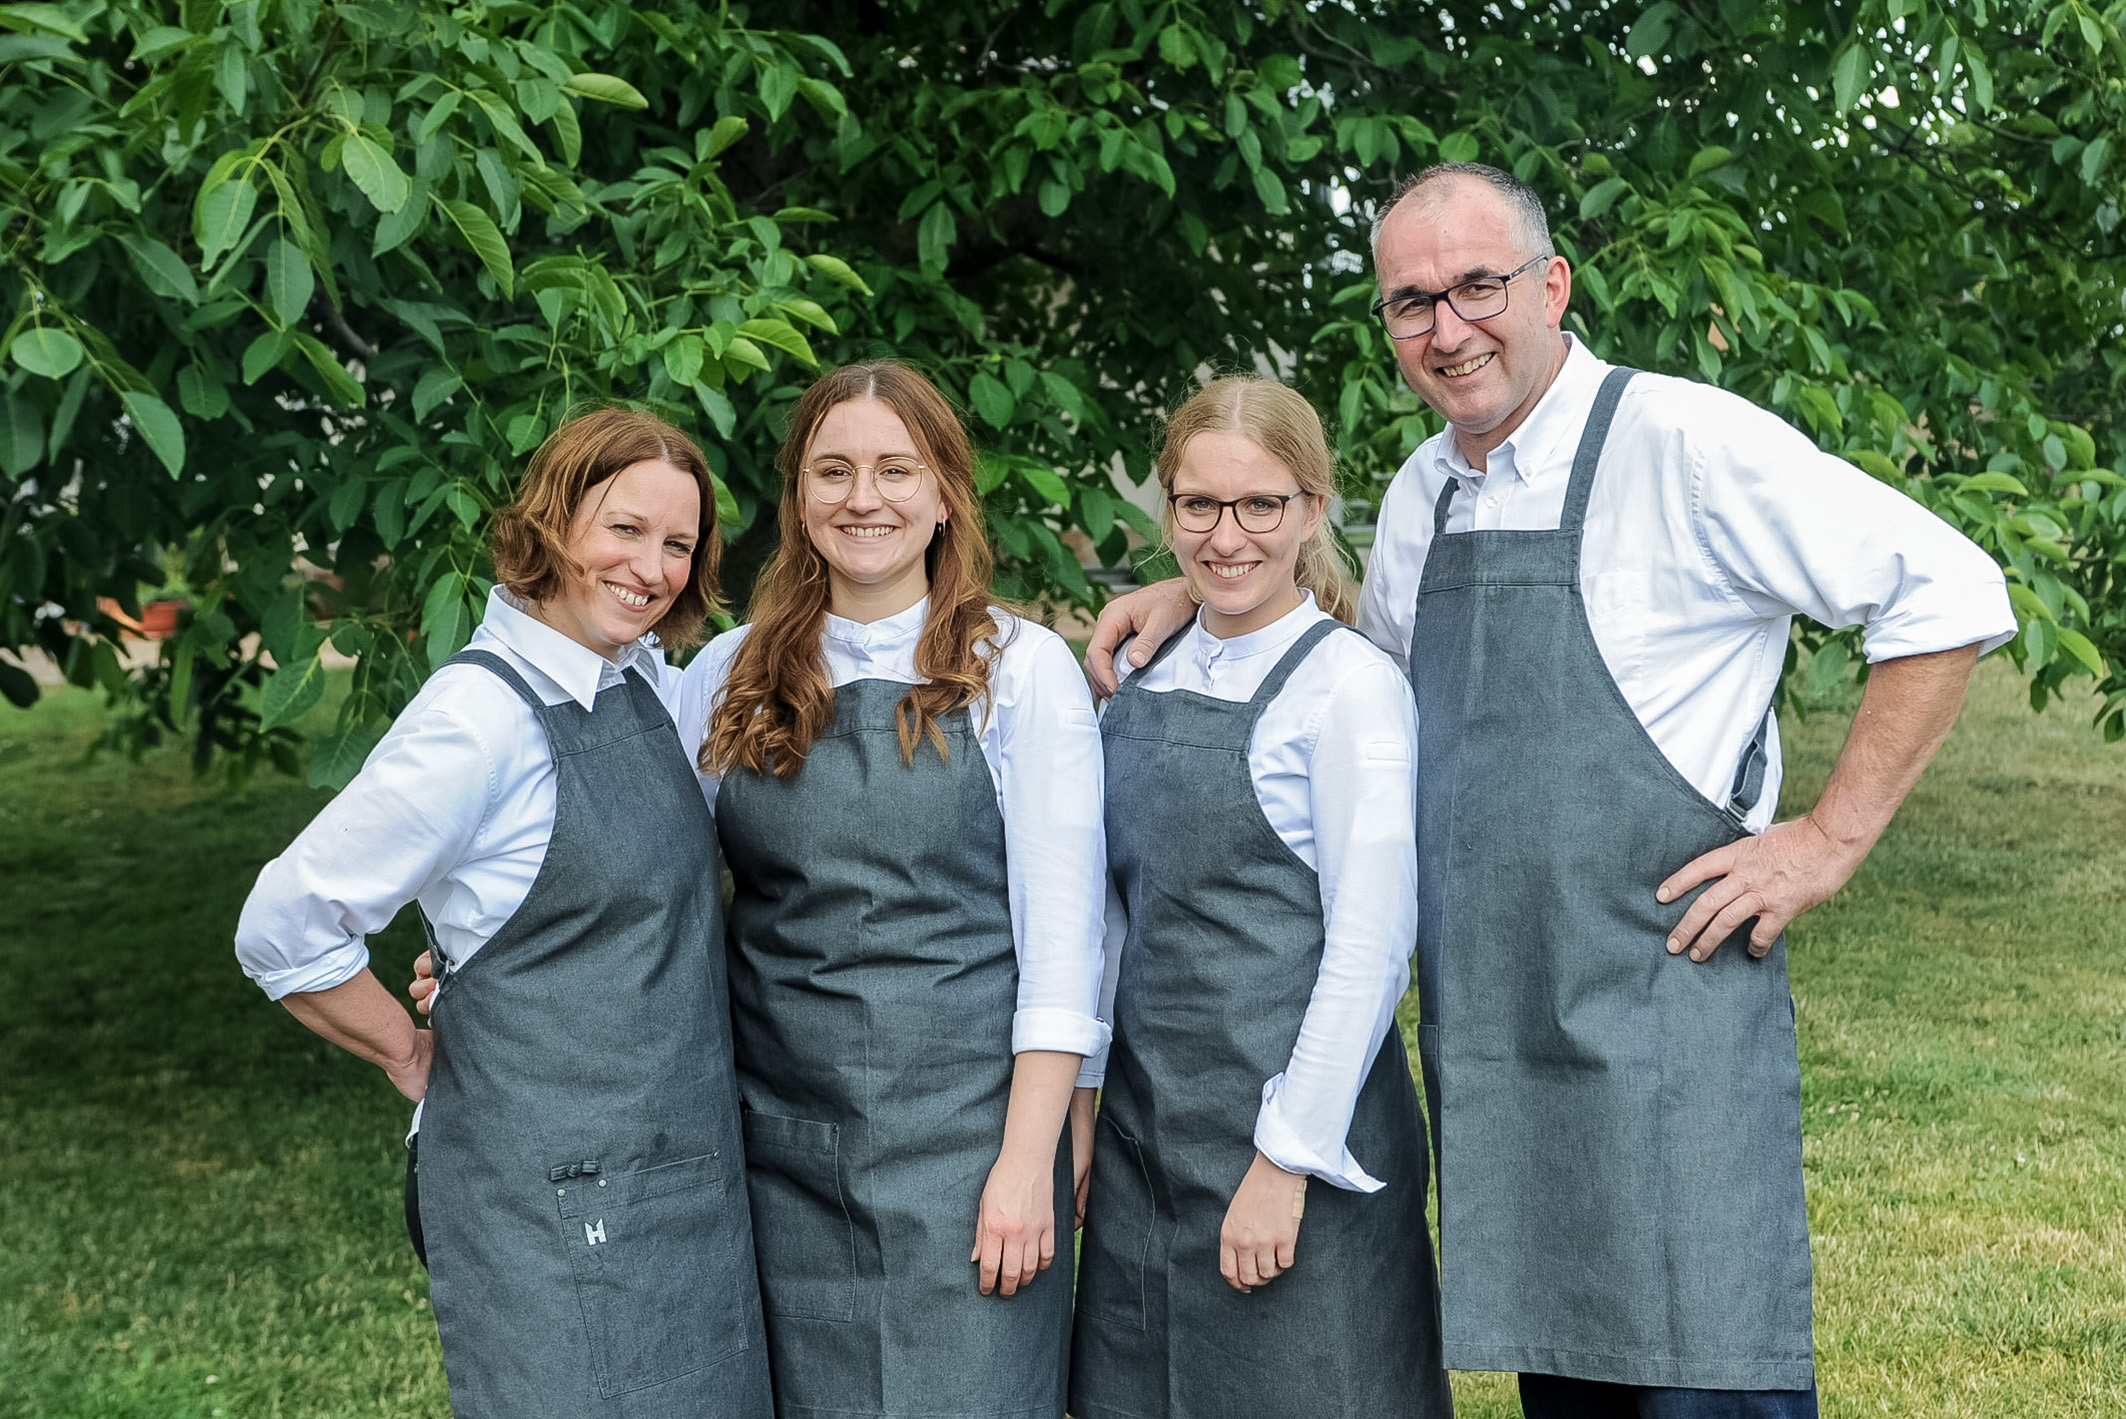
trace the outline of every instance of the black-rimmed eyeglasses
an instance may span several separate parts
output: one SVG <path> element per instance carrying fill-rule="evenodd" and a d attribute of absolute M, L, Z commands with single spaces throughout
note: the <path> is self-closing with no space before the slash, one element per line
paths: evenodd
<path fill-rule="evenodd" d="M 1229 500 L 1221 500 L 1198 494 L 1170 494 L 1168 500 L 1177 526 L 1190 533 L 1207 533 L 1215 530 L 1225 511 L 1231 509 L 1237 524 L 1245 532 L 1261 534 L 1273 531 L 1279 526 L 1289 502 L 1308 495 L 1303 492 L 1282 495 L 1252 494 Z"/>
<path fill-rule="evenodd" d="M 1490 319 L 1504 313 L 1508 306 L 1508 285 L 1515 277 L 1553 258 L 1549 255 L 1538 256 L 1503 275 L 1472 277 L 1446 290 L 1436 292 L 1406 291 L 1379 300 L 1370 308 L 1394 340 L 1408 340 L 1428 333 L 1436 327 L 1436 305 L 1444 301 L 1462 321 L 1475 322 Z"/>

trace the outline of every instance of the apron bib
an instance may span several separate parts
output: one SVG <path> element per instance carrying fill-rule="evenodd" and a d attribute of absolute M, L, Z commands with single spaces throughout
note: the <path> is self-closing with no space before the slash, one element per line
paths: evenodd
<path fill-rule="evenodd" d="M 904 765 L 894 715 L 908 685 L 867 679 L 835 688 L 836 720 L 790 778 L 733 770 L 719 787 L 716 824 L 736 885 L 729 941 L 734 1023 L 750 1188 L 778 1414 L 882 1416 L 949 1414 L 965 1419 L 1061 1415 L 1072 1295 L 1071 1163 L 1066 1129 L 1056 1160 L 1057 1254 L 1050 1268 L 1012 1297 L 979 1295 L 972 1252 L 982 1190 L 1001 1147 L 1011 1079 L 1018 972 L 1009 905 L 1003 820 L 976 734 L 965 709 L 943 717 L 949 761 L 926 740 Z"/>
<path fill-rule="evenodd" d="M 1730 809 L 1717 808 L 1672 766 L 1633 714 L 1602 659 L 1588 622 L 1578 576 L 1586 508 L 1607 432 L 1630 369 L 1607 376 L 1579 444 L 1558 530 L 1445 532 L 1453 483 L 1440 495 L 1408 659 L 1419 708 L 1420 1046 L 1436 1120 L 1447 1363 L 1455 1368 L 1546 1373 L 1622 1384 L 1718 1389 L 1803 1389 L 1813 1383 L 1809 1253 L 1804 1200 L 1796 1038 L 1783 939 L 1757 961 L 1739 931 L 1703 964 L 1668 955 L 1664 942 L 1690 902 L 1657 903 L 1657 883 L 1697 856 L 1737 840 L 1762 785 L 1763 735 L 1746 756 Z"/>
<path fill-rule="evenodd" d="M 1317 1182 L 1308 1189 L 1293 1268 L 1249 1295 L 1234 1290 L 1219 1273 L 1220 1233 L 1229 1202 L 1255 1157 L 1253 1135 L 1264 1083 L 1286 1069 L 1319 973 L 1326 932 L 1317 875 L 1274 832 L 1256 798 L 1247 759 L 1256 722 L 1309 652 L 1338 625 L 1313 626 L 1286 651 L 1250 702 L 1233 703 L 1186 691 L 1152 692 L 1127 681 L 1103 715 L 1110 867 L 1129 912 L 1083 1243 L 1071 1410 L 1080 1419 L 1420 1419 L 1453 1412 L 1440 1356 L 1438 1299 L 1425 1213 L 1428 1167 L 1425 1126 L 1402 1041 L 1392 1029 L 1375 1057 L 1352 1116 L 1348 1148 L 1386 1187 L 1369 1195 Z"/>
<path fill-rule="evenodd" d="M 571 702 L 547 707 L 506 661 L 471 650 L 454 659 L 495 673 L 531 707 L 547 735 L 558 773 L 554 834 L 529 895 L 509 921 L 461 968 L 448 971 L 441 952 L 433 1018 L 435 1054 L 419 1140 L 419 1214 L 454 1412 L 463 1419 L 516 1419 L 539 1414 L 601 1415 L 629 1419 L 760 1419 L 770 1413 L 766 1357 L 745 1192 L 709 816 L 664 706 L 636 674 L 598 693 L 594 714 Z"/>

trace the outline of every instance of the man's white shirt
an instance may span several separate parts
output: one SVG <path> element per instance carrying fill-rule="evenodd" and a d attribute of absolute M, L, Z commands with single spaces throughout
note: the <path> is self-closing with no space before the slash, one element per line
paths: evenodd
<path fill-rule="evenodd" d="M 1919 504 L 1817 446 L 1779 418 L 1715 386 L 1642 372 L 1625 388 L 1601 460 L 1586 515 L 1580 583 L 1593 639 L 1627 703 L 1665 757 L 1713 803 L 1726 806 L 1739 762 L 1768 712 L 1797 613 L 1834 627 L 1862 624 L 1870 662 L 1979 644 L 1990 651 L 2017 630 L 2001 570 L 1981 549 Z M 1446 529 L 1553 530 L 1559 525 L 1578 441 L 1608 366 L 1569 335 L 1569 355 L 1556 380 L 1514 434 L 1475 471 L 1462 456 L 1450 429 L 1423 444 L 1398 471 L 1383 500 L 1359 609 L 1359 628 L 1406 667 L 1419 585 L 1434 533 L 1434 505 L 1450 481 L 1456 486 Z M 1745 826 L 1759 831 L 1773 819 L 1782 772 L 1776 722 L 1770 722 L 1764 791 Z"/>

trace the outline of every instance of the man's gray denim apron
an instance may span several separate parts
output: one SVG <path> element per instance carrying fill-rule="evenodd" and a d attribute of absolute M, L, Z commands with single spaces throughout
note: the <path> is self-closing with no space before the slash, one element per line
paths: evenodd
<path fill-rule="evenodd" d="M 1247 759 L 1257 719 L 1334 623 L 1313 626 L 1289 648 L 1250 701 L 1237 704 L 1186 691 L 1152 692 L 1127 681 L 1103 715 L 1110 866 L 1129 912 L 1084 1237 L 1070 1409 L 1080 1419 L 1278 1419 L 1447 1416 L 1453 1412 L 1440 1356 L 1438 1299 L 1425 1213 L 1428 1167 L 1424 1120 L 1400 1036 L 1390 1029 L 1356 1102 L 1346 1146 L 1386 1187 L 1369 1195 L 1318 1183 L 1308 1188 L 1293 1268 L 1245 1295 L 1220 1276 L 1220 1234 L 1228 1206 L 1254 1158 L 1253 1133 L 1265 1082 L 1286 1069 L 1319 973 L 1326 933 L 1318 877 L 1274 832 L 1256 797 Z"/>
<path fill-rule="evenodd" d="M 521 696 L 544 728 L 557 769 L 555 830 L 530 894 L 508 922 L 460 969 L 442 970 L 433 1013 L 435 1052 L 419 1143 L 419 1210 L 454 1411 L 465 1419 L 521 1419 L 535 1415 L 606 1415 L 637 1419 L 757 1419 L 771 1413 L 765 1347 L 745 1194 L 710 817 L 665 707 L 637 674 L 599 692 L 593 713 L 572 702 L 547 707 L 508 663 L 485 651 L 466 651 L 452 661 L 487 668 Z"/>
<path fill-rule="evenodd" d="M 735 770 L 721 781 L 715 816 L 736 886 L 731 933 L 732 995 L 749 1176 L 778 1413 L 788 1416 L 1060 1416 L 1072 1297 L 1071 1172 L 1066 1128 L 1056 1162 L 1057 1250 L 1053 1265 L 1011 1298 L 979 1295 L 973 1251 L 981 1193 L 1001 1147 L 1012 1072 L 1018 972 L 1009 905 L 1003 818 L 975 730 L 965 709 L 942 717 L 949 761 L 926 739 L 905 765 L 894 719 L 907 684 L 865 679 L 835 689 L 835 721 L 789 778 Z"/>
<path fill-rule="evenodd" d="M 1594 642 L 1580 588 L 1582 529 L 1600 454 L 1630 369 L 1605 378 L 1579 445 L 1558 531 L 1444 531 L 1454 483 L 1440 495 L 1408 659 L 1419 706 L 1420 1044 L 1437 1123 L 1446 1358 L 1457 1369 L 1537 1372 L 1626 1384 L 1717 1389 L 1805 1389 L 1813 1383 L 1809 1253 L 1804 1202 L 1796 1042 L 1783 939 L 1759 961 L 1739 931 L 1703 964 L 1667 954 L 1665 940 L 1691 899 L 1660 905 L 1655 886 L 1695 857 L 1734 841 L 1762 788 L 1763 742 L 1751 745 L 1729 809 L 1715 807 L 1669 763 L 1626 703 Z"/>

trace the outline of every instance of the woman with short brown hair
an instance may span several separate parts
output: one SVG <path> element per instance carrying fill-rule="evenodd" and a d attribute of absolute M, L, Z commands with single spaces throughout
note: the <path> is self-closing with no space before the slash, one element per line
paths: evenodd
<path fill-rule="evenodd" d="M 703 739 L 699 762 L 735 887 L 730 957 L 739 1081 L 772 1374 L 780 1412 L 796 1416 L 1062 1416 L 1072 1293 L 1072 1218 L 1089 1146 L 1091 1088 L 1076 1089 L 1083 1060 L 1107 1039 L 1097 1013 L 1103 869 L 1100 747 L 1089 695 L 1065 641 L 994 602 L 972 451 L 956 415 L 929 380 L 899 362 L 881 361 L 829 372 L 797 402 L 783 447 L 780 546 L 756 588 L 752 624 L 717 639 L 686 671 L 680 726 Z"/>
<path fill-rule="evenodd" d="M 495 519 L 496 586 L 471 645 L 437 670 L 347 787 L 260 876 L 239 923 L 236 948 L 247 972 L 309 1028 L 381 1067 L 418 1108 L 418 1166 L 409 1157 L 408 1224 L 427 1264 L 454 1412 L 461 1416 L 626 1415 L 631 1419 L 762 1418 L 771 1412 L 742 1162 L 711 824 L 666 706 L 678 683 L 661 647 L 693 641 L 714 601 L 718 540 L 713 489 L 701 450 L 671 425 L 640 411 L 611 407 L 563 424 L 534 454 L 518 501 Z M 365 938 L 416 901 L 437 960 L 433 1031 L 419 1031 L 369 971 Z"/>

